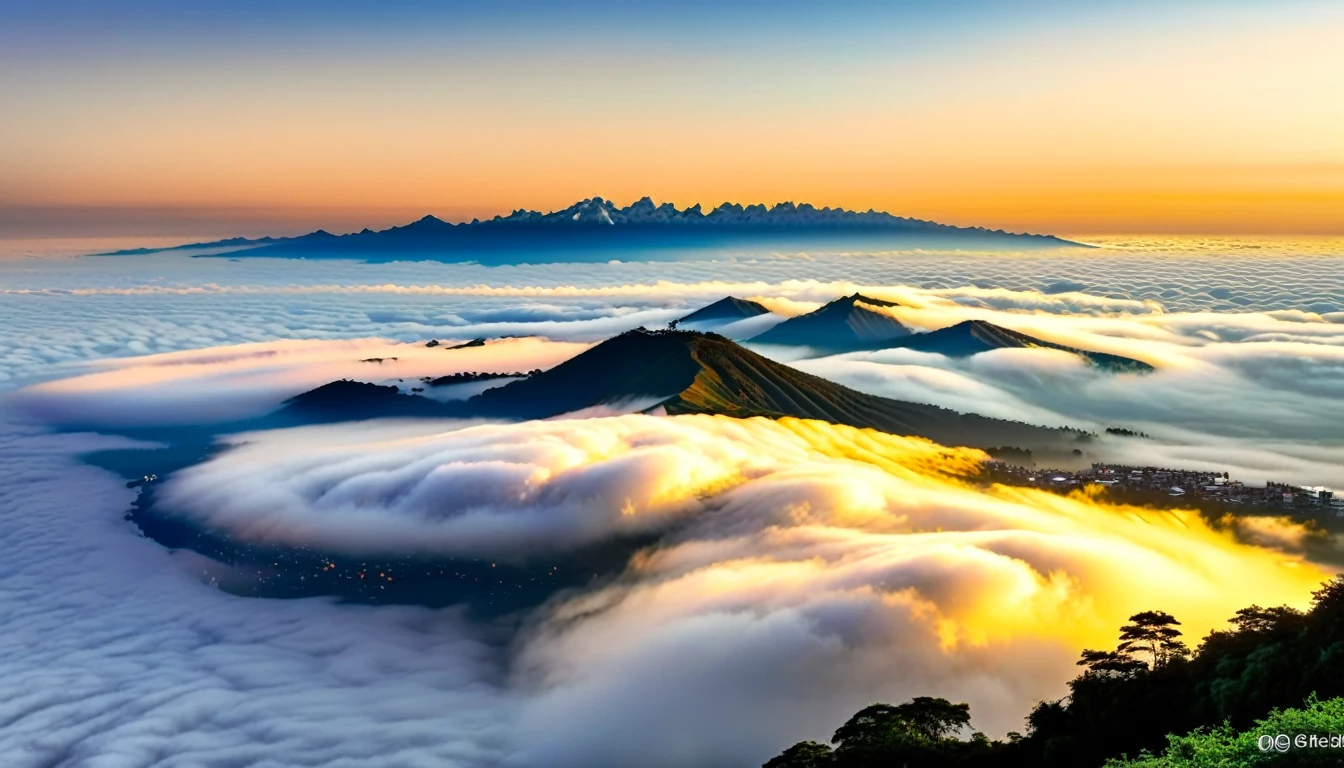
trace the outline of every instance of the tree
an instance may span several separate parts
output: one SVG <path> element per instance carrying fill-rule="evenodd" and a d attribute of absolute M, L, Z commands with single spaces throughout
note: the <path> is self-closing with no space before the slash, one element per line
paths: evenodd
<path fill-rule="evenodd" d="M 1117 653 L 1130 654 L 1137 652 L 1149 654 L 1152 669 L 1163 667 L 1175 658 L 1187 658 L 1190 654 L 1189 648 L 1179 639 L 1183 633 L 1175 627 L 1181 623 L 1172 616 L 1162 611 L 1144 611 L 1128 618 L 1131 623 L 1121 628 L 1121 642 L 1117 649 Z"/>
<path fill-rule="evenodd" d="M 1263 608 L 1257 605 L 1238 610 L 1230 622 L 1238 633 L 1248 633 L 1270 635 L 1297 633 L 1305 624 L 1305 616 L 1302 612 L 1287 606 Z"/>
<path fill-rule="evenodd" d="M 1331 580 L 1323 584 L 1321 588 L 1312 593 L 1312 613 L 1317 616 L 1334 618 L 1344 616 L 1344 575 L 1337 575 Z"/>
<path fill-rule="evenodd" d="M 945 699 L 921 696 L 913 699 L 908 703 L 896 707 L 897 716 L 917 732 L 931 740 L 939 740 L 951 737 L 970 724 L 969 704 L 963 703 L 954 704 Z"/>
<path fill-rule="evenodd" d="M 843 749 L 852 749 L 881 743 L 893 733 L 909 730 L 903 719 L 899 716 L 897 707 L 883 703 L 877 703 L 864 708 L 855 714 L 833 734 L 831 741 Z"/>
<path fill-rule="evenodd" d="M 970 724 L 969 705 L 953 703 L 943 698 L 917 697 L 909 702 L 896 706 L 882 703 L 870 705 L 857 713 L 836 731 L 832 739 L 837 746 L 833 755 L 834 765 L 849 768 L 904 766 L 908 768 L 952 765 L 970 753 L 990 749 L 988 741 L 981 736 L 967 743 L 951 737 Z"/>
<path fill-rule="evenodd" d="M 1063 699 L 1051 701 L 1041 701 L 1032 709 L 1027 718 L 1028 732 L 1030 737 L 1049 737 L 1066 731 L 1070 725 L 1068 707 Z"/>
<path fill-rule="evenodd" d="M 1068 683 L 1069 697 L 1040 703 L 1028 714 L 1026 735 L 998 743 L 978 738 L 946 738 L 964 728 L 963 709 L 944 700 L 917 699 L 898 706 L 879 704 L 864 709 L 838 730 L 829 768 L 1099 768 L 1110 758 L 1113 768 L 1249 768 L 1253 766 L 1344 766 L 1340 750 L 1294 750 L 1288 753 L 1260 753 L 1256 740 L 1266 733 L 1344 734 L 1344 575 L 1323 584 L 1314 594 L 1310 611 L 1253 605 L 1237 611 L 1226 629 L 1212 631 L 1193 654 L 1184 646 L 1179 622 L 1169 614 L 1151 611 L 1131 615 L 1114 650 L 1086 650 L 1078 663 L 1087 669 Z M 955 714 L 938 715 L 951 707 Z"/>
<path fill-rule="evenodd" d="M 954 704 L 946 699 L 921 696 L 899 706 L 879 703 L 871 705 L 858 712 L 836 731 L 831 740 L 842 748 L 880 742 L 895 734 L 910 734 L 932 741 L 947 739 L 970 724 L 969 705 L 964 703 Z"/>
<path fill-rule="evenodd" d="M 822 768 L 833 764 L 833 752 L 830 746 L 814 741 L 804 741 L 791 746 L 782 753 L 765 763 L 763 768 Z"/>
<path fill-rule="evenodd" d="M 1103 651 L 1084 649 L 1076 665 L 1088 667 L 1090 673 L 1105 676 L 1129 677 L 1148 668 L 1144 662 L 1134 658 L 1128 650 L 1119 651 Z"/>

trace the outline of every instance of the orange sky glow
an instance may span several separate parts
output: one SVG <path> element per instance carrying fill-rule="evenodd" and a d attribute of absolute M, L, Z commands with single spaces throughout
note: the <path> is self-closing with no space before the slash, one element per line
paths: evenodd
<path fill-rule="evenodd" d="M 821 57 L 803 54 L 780 73 L 781 60 L 754 61 L 742 51 L 623 61 L 632 51 L 549 48 L 501 56 L 415 48 L 292 56 L 264 51 L 244 62 L 222 62 L 205 53 L 173 64 L 127 56 L 56 65 L 0 85 L 0 97 L 17 108 L 0 125 L 0 223 L 100 216 L 100 220 L 196 217 L 201 229 L 250 234 L 391 225 L 432 213 L 450 221 L 491 216 L 519 207 L 551 210 L 597 194 L 624 204 L 646 194 L 678 205 L 792 201 L 896 213 L 955 224 L 1054 233 L 1105 232 L 1344 233 L 1344 12 L 1326 10 L 1259 20 L 1206 20 L 1180 28 L 1093 29 L 1069 36 L 1024 34 L 1003 42 L 975 40 L 907 57 L 879 50 Z M 21 59 L 0 57 L 0 67 L 19 67 Z"/>

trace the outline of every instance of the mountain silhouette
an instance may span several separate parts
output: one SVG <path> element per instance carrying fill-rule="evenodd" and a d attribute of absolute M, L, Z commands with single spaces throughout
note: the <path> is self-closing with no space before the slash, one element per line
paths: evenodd
<path fill-rule="evenodd" d="M 865 394 L 765 358 L 717 334 L 674 330 L 652 331 L 641 329 L 618 335 L 550 369 L 484 392 L 464 402 L 439 403 L 416 395 L 394 394 L 395 388 L 335 381 L 292 399 L 282 413 L 327 421 L 371 418 L 376 415 L 538 419 L 607 404 L 641 401 L 647 410 L 678 414 L 704 413 L 740 417 L 796 417 L 925 437 L 943 444 L 983 447 L 1010 445 L 1032 448 L 1060 447 L 1078 437 L 1077 431 L 1045 428 Z"/>
<path fill-rule="evenodd" d="M 768 309 L 760 303 L 731 296 L 728 296 L 693 312 L 677 320 L 677 324 L 711 321 L 722 321 L 729 322 L 769 313 Z"/>
<path fill-rule="evenodd" d="M 1080 357 L 1097 368 L 1111 372 L 1149 372 L 1155 369 L 1150 364 L 1118 355 L 1084 350 L 1047 341 L 982 320 L 968 320 L 951 326 L 926 333 L 913 334 L 887 346 L 941 354 L 951 357 L 966 357 L 990 350 L 1010 348 L 1046 348 L 1068 352 Z"/>
<path fill-rule="evenodd" d="M 810 313 L 788 319 L 759 335 L 748 340 L 753 343 L 810 347 L 825 352 L 840 352 L 881 348 L 891 346 L 894 341 L 910 335 L 911 331 L 896 319 L 878 309 L 901 306 L 896 303 L 868 297 L 856 293 L 831 302 Z"/>
<path fill-rule="evenodd" d="M 282 411 L 286 421 L 303 421 L 325 422 L 397 417 L 434 417 L 444 415 L 441 403 L 423 397 L 402 395 L 396 386 L 385 386 L 350 380 L 337 380 L 313 389 L 288 400 Z"/>
<path fill-rule="evenodd" d="M 339 236 L 322 230 L 296 237 L 235 238 L 163 248 L 135 248 L 102 255 L 133 255 L 169 250 L 215 250 L 204 256 L 273 256 L 383 259 L 410 258 L 477 261 L 484 264 L 541 263 L 563 261 L 610 261 L 610 249 L 640 252 L 640 259 L 675 257 L 668 252 L 734 244 L 805 245 L 813 242 L 852 243 L 857 247 L 879 247 L 895 238 L 912 247 L 930 240 L 956 247 L 1054 247 L 1079 245 L 1050 235 L 1018 234 L 975 227 L 957 227 L 870 210 L 865 212 L 784 202 L 772 206 L 725 203 L 705 214 L 697 203 L 681 210 L 670 203 L 656 204 L 647 196 L 624 208 L 597 196 L 548 214 L 519 208 L 506 216 L 453 224 L 429 215 L 408 224 L 377 231 L 367 229 Z"/>

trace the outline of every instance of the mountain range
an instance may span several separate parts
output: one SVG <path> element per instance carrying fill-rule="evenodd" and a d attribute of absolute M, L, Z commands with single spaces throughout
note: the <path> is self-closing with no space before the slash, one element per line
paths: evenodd
<path fill-rule="evenodd" d="M 725 203 L 705 213 L 698 204 L 680 209 L 670 203 L 657 204 L 647 196 L 623 208 L 598 196 L 550 213 L 519 209 L 508 215 L 454 224 L 430 215 L 402 226 L 337 235 L 321 230 L 295 237 L 230 238 L 165 248 L 135 248 L 100 255 L 133 255 L 169 250 L 210 251 L 200 255 L 394 258 L 452 258 L 490 263 L 609 260 L 610 254 L 595 255 L 593 251 L 608 248 L 662 250 L 728 245 L 746 242 L 763 245 L 823 242 L 875 247 L 895 241 L 912 247 L 929 240 L 956 247 L 1046 248 L 1079 245 L 1050 235 L 1018 234 L 975 227 L 957 227 L 870 210 L 862 212 L 786 202 L 774 205 Z"/>
<path fill-rule="evenodd" d="M 833 301 L 812 312 L 790 318 L 746 340 L 750 343 L 802 347 L 827 355 L 856 351 L 902 348 L 960 358 L 998 349 L 1019 348 L 1042 348 L 1063 351 L 1077 356 L 1098 369 L 1114 373 L 1146 373 L 1155 370 L 1149 363 L 1118 355 L 1081 349 L 1048 341 L 983 320 L 970 320 L 927 332 L 914 332 L 882 309 L 901 306 L 896 303 L 856 293 Z M 677 325 L 699 321 L 729 322 L 765 313 L 767 309 L 760 303 L 729 296 L 675 321 Z"/>
<path fill-rule="evenodd" d="M 552 368 L 486 391 L 465 401 L 441 403 L 416 395 L 400 394 L 396 388 L 351 381 L 333 382 L 290 399 L 279 416 L 290 422 L 338 421 L 386 417 L 434 417 L 532 419 L 550 417 L 607 404 L 638 403 L 638 410 L 671 414 L 707 413 L 739 417 L 797 417 L 876 429 L 893 434 L 922 436 L 943 444 L 986 448 L 1009 445 L 1036 450 L 1062 450 L 1081 434 L 1074 430 L 1046 428 L 865 394 L 771 360 L 716 334 L 687 331 L 638 329 L 613 337 Z"/>

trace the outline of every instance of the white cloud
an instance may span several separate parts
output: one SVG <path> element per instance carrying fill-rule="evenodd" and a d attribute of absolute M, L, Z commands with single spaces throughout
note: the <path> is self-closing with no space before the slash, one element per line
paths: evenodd
<path fill-rule="evenodd" d="M 637 530 L 660 539 L 625 570 L 563 595 L 532 615 L 513 647 L 459 612 L 230 597 L 197 579 L 228 568 L 139 539 L 121 518 L 131 491 L 70 456 L 108 443 L 104 437 L 47 435 L 4 419 L 0 429 L 0 520 L 6 543 L 0 611 L 0 750 L 13 765 L 559 765 L 588 766 L 719 761 L 754 765 L 798 738 L 822 738 L 863 704 L 929 694 L 970 701 L 976 725 L 996 734 L 1015 727 L 1037 698 L 1060 695 L 1080 646 L 1109 644 L 1125 615 L 1148 607 L 1176 612 L 1194 638 L 1249 602 L 1302 604 L 1320 571 L 1295 559 L 1295 528 L 1259 520 L 1248 533 L 1281 551 L 1242 546 L 1188 514 L 1115 513 L 1091 503 L 1030 492 L 981 492 L 944 479 L 918 444 L 821 425 L 624 416 L 521 425 L 367 424 L 269 434 L 176 478 L 164 488 L 180 512 L 238 536 L 351 549 L 371 545 L 408 551 L 560 550 Z M 22 394 L 29 413 L 112 426 L 252 415 L 305 387 L 345 375 L 377 380 L 475 370 L 545 367 L 598 338 L 638 325 L 658 325 L 727 294 L 767 299 L 781 316 L 857 291 L 910 303 L 904 317 L 926 329 L 977 316 L 1061 342 L 1143 357 L 1161 368 L 1150 377 L 1105 377 L 1053 352 L 1013 351 L 958 361 L 906 352 L 861 353 L 798 364 L 861 389 L 1016 419 L 1140 427 L 1161 440 L 1101 440 L 1094 450 L 1135 462 L 1234 470 L 1248 479 L 1338 481 L 1343 287 L 1338 257 L 1304 252 L 1173 255 L 1170 247 L 1143 243 L 1080 255 L 835 254 L 686 263 L 518 266 L 182 259 L 178 256 L 0 262 L 0 388 L 52 380 Z M 550 337 L 506 342 L 498 359 L 445 364 L 422 341 L 503 334 Z M 405 357 L 393 369 L 351 359 Z"/>
<path fill-rule="evenodd" d="M 16 425 L 6 416 L 0 423 L 0 526 L 5 531 L 4 594 L 0 601 L 0 750 L 6 766 L 282 765 L 287 766 L 480 766 L 502 758 L 509 737 L 510 701 L 490 682 L 497 674 L 495 651 L 455 612 L 393 607 L 339 606 L 322 600 L 278 601 L 233 597 L 196 580 L 196 559 L 175 555 L 137 534 L 121 517 L 133 494 L 116 478 L 73 461 L 73 452 L 115 446 L 111 440 L 83 435 L 54 436 Z"/>
<path fill-rule="evenodd" d="M 483 266 L 426 262 L 379 263 L 269 259 L 193 259 L 171 254 L 134 257 L 0 260 L 0 328 L 0 386 L 58 377 L 69 364 L 96 358 L 279 339 L 386 337 L 406 341 L 438 335 L 536 334 L 586 341 L 643 324 L 657 326 L 728 294 L 779 300 L 769 306 L 786 314 L 857 291 L 895 298 L 910 294 L 983 308 L 1097 314 L 1150 312 L 1158 301 L 1165 312 L 1215 311 L 1226 316 L 1249 312 L 1306 313 L 1329 320 L 1344 313 L 1344 273 L 1335 254 L 1314 243 L 1254 244 L 1214 257 L 1205 245 L 1179 241 L 1161 244 L 1128 242 L 1082 253 L 998 254 L 931 252 L 811 254 L 804 260 L 785 255 L 717 256 L 713 260 L 650 263 Z"/>
<path fill-rule="evenodd" d="M 658 543 L 636 555 L 624 573 L 562 596 L 533 616 L 512 670 L 512 688 L 522 707 L 514 743 L 523 764 L 619 766 L 637 758 L 650 765 L 759 762 L 794 738 L 817 735 L 866 703 L 932 693 L 970 701 L 978 726 L 997 734 L 1016 727 L 1035 700 L 1059 695 L 1081 647 L 1108 643 L 1126 616 L 1149 607 L 1172 611 L 1196 638 L 1248 602 L 1302 604 L 1326 572 L 1301 561 L 1282 525 L 1274 551 L 1246 546 L 1204 524 L 1196 513 L 1140 512 L 1029 490 L 981 490 L 946 475 L 965 471 L 984 456 L 972 450 L 949 451 L 931 443 L 804 420 L 629 416 L 454 428 L 432 423 L 395 425 L 363 434 L 327 427 L 248 436 L 245 444 L 174 478 L 163 488 L 162 507 L 243 539 L 340 550 L 498 557 L 542 551 L 553 554 L 635 531 L 658 533 Z"/>
<path fill-rule="evenodd" d="M 698 508 L 695 497 L 734 482 L 755 458 L 729 443 L 690 444 L 698 432 L 671 422 L 659 431 L 644 428 L 641 416 L 634 419 L 538 421 L 512 425 L 465 425 L 458 429 L 446 422 L 427 435 L 387 437 L 375 428 L 364 427 L 353 440 L 338 426 L 239 436 L 241 445 L 210 462 L 180 472 L 159 493 L 159 504 L 212 528 L 228 530 L 240 539 L 318 547 L 343 552 L 419 552 L 521 559 L 538 552 L 566 551 L 607 537 L 655 529 Z"/>
<path fill-rule="evenodd" d="M 264 415 L 292 396 L 341 378 L 394 383 L 401 378 L 403 389 L 421 385 L 419 378 L 465 372 L 507 373 L 549 368 L 585 350 L 589 345 L 532 338 L 493 340 L 483 346 L 451 349 L 451 339 L 432 349 L 423 342 L 400 343 L 379 339 L 316 341 L 275 341 L 103 361 L 92 366 L 95 372 L 31 386 L 16 395 L 19 406 L 49 422 L 81 426 L 145 426 L 216 423 Z"/>

